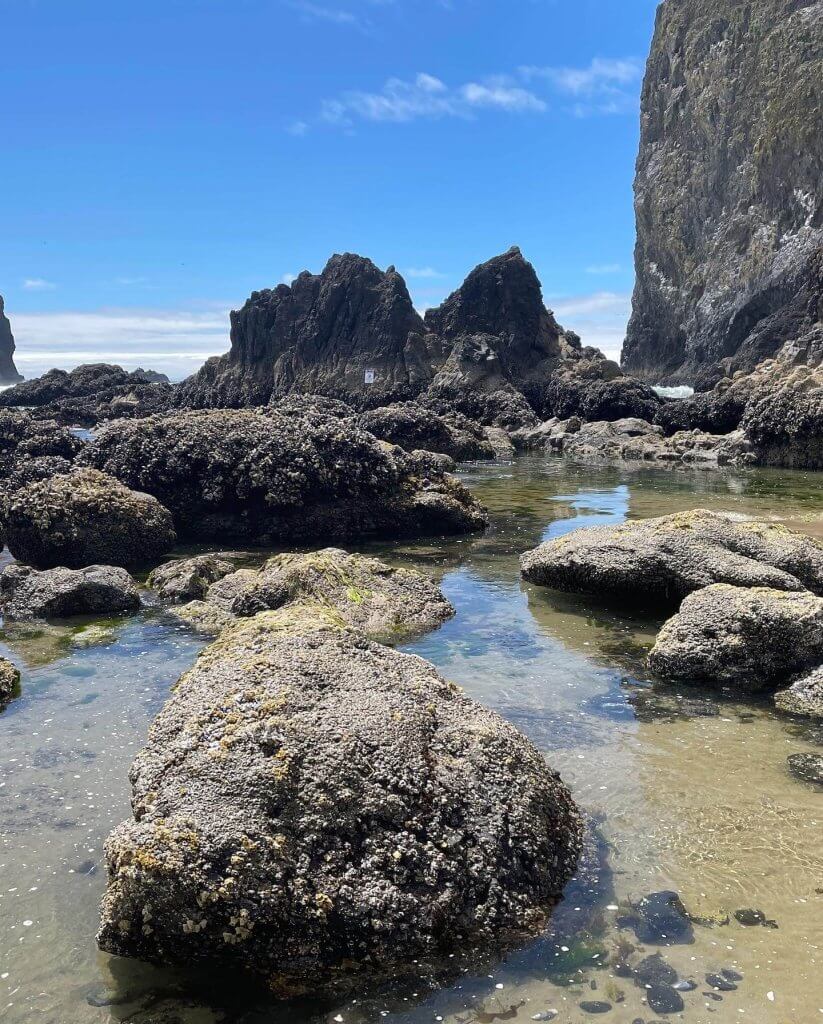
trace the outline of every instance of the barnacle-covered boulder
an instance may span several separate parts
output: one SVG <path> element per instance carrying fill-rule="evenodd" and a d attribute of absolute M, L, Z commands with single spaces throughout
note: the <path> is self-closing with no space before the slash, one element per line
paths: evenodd
<path fill-rule="evenodd" d="M 132 767 L 133 817 L 116 828 L 106 843 L 108 878 L 98 942 L 105 951 L 165 964 L 209 963 L 255 972 L 282 996 L 362 983 L 363 979 L 418 971 L 420 959 L 437 962 L 458 947 L 510 944 L 540 931 L 574 869 L 580 845 L 581 820 L 568 791 L 537 750 L 511 725 L 467 697 L 424 660 L 377 644 L 339 626 L 329 614 L 303 605 L 262 613 L 225 632 L 182 678 L 151 728 L 148 741 Z"/>
<path fill-rule="evenodd" d="M 118 614 L 137 611 L 141 604 L 136 583 L 127 571 L 121 567 L 106 565 L 93 565 L 77 570 L 60 567 L 38 571 L 29 566 L 11 563 L 0 574 L 0 609 L 6 621 L 22 621 L 34 619 L 66 618 L 79 615 L 97 615 Z"/>
<path fill-rule="evenodd" d="M 406 452 L 313 407 L 303 415 L 283 415 L 274 408 L 266 410 L 198 410 L 110 424 L 83 452 L 83 461 L 118 478 L 126 485 L 153 495 L 172 511 L 179 535 L 195 539 L 236 538 L 255 545 L 276 545 L 284 541 L 423 534 L 451 534 L 480 530 L 486 525 L 485 513 L 466 488 L 427 459 Z"/>

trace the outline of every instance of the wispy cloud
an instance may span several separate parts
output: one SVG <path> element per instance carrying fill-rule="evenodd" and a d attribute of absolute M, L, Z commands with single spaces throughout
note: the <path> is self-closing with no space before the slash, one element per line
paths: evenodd
<path fill-rule="evenodd" d="M 148 283 L 148 278 L 141 276 L 120 276 L 115 279 L 115 284 L 126 286 L 134 286 L 143 285 Z"/>
<path fill-rule="evenodd" d="M 440 279 L 448 276 L 429 266 L 418 268 L 414 267 L 406 268 L 403 272 L 405 277 L 417 279 Z"/>
<path fill-rule="evenodd" d="M 287 273 L 281 276 L 281 283 L 285 284 L 290 286 L 296 279 L 297 275 L 293 273 Z"/>
<path fill-rule="evenodd" d="M 36 376 L 53 367 L 68 369 L 85 362 L 112 362 L 130 368 L 140 365 L 160 370 L 178 379 L 192 373 L 210 356 L 224 353 L 228 348 L 229 309 L 227 305 L 222 309 L 203 312 L 132 309 L 108 309 L 84 312 L 17 313 L 12 321 L 17 347 L 14 360 L 25 377 Z"/>
<path fill-rule="evenodd" d="M 411 80 L 390 78 L 379 92 L 347 91 L 337 98 L 325 101 L 321 109 L 321 119 L 330 124 L 349 128 L 355 121 L 404 123 L 421 118 L 457 117 L 469 118 L 482 110 L 494 109 L 511 113 L 544 112 L 548 105 L 534 93 L 516 84 L 503 75 L 476 82 L 468 82 L 452 87 L 430 73 L 420 72 Z"/>
<path fill-rule="evenodd" d="M 582 117 L 597 114 L 619 114 L 635 110 L 637 103 L 637 92 L 642 74 L 642 62 L 635 58 L 616 59 L 596 57 L 585 67 L 553 66 L 522 66 L 518 71 L 526 82 L 545 81 L 559 93 L 574 101 L 569 109 L 576 116 Z"/>
<path fill-rule="evenodd" d="M 543 114 L 553 107 L 576 116 L 622 113 L 637 110 L 637 85 L 641 76 L 641 63 L 633 58 L 609 59 L 596 57 L 583 67 L 521 66 L 514 73 L 485 76 L 453 85 L 428 72 L 419 72 L 412 78 L 392 77 L 376 90 L 348 90 L 321 103 L 319 118 L 294 121 L 285 129 L 295 135 L 305 134 L 315 121 L 350 130 L 358 122 L 406 123 L 421 119 L 457 118 L 471 119 L 483 112 L 494 111 L 515 114 Z"/>
<path fill-rule="evenodd" d="M 621 292 L 599 291 L 583 295 L 548 298 L 548 303 L 560 323 L 578 333 L 586 345 L 592 345 L 602 350 L 608 357 L 618 361 L 631 308 L 631 294 Z"/>
<path fill-rule="evenodd" d="M 23 281 L 22 284 L 23 289 L 30 291 L 50 291 L 56 289 L 56 284 L 47 280 L 40 278 L 28 278 Z"/>
<path fill-rule="evenodd" d="M 314 3 L 309 0 L 288 0 L 287 6 L 300 13 L 307 19 L 325 21 L 340 25 L 356 25 L 360 23 L 357 15 L 348 10 Z"/>
<path fill-rule="evenodd" d="M 595 264 L 587 266 L 585 270 L 587 274 L 596 275 L 609 275 L 618 273 L 623 269 L 621 263 L 606 263 L 602 264 Z"/>

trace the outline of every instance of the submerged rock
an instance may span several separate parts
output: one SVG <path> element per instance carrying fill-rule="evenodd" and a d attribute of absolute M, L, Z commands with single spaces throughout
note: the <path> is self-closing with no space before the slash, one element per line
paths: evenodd
<path fill-rule="evenodd" d="M 39 568 L 61 566 L 80 568 L 100 561 L 114 565 L 128 566 L 157 559 L 171 548 L 176 539 L 171 514 L 153 496 L 131 490 L 110 476 L 92 469 L 83 469 L 27 485 L 6 498 L 2 510 L 5 527 L 6 542 L 15 558 Z"/>
<path fill-rule="evenodd" d="M 629 912 L 620 916 L 617 920 L 619 927 L 629 927 L 633 929 L 639 942 L 660 945 L 689 944 L 694 941 L 694 933 L 691 919 L 678 894 L 673 891 L 662 891 L 649 894 L 632 905 Z"/>
<path fill-rule="evenodd" d="M 11 662 L 4 658 L 0 657 L 0 705 L 10 700 L 20 682 L 20 672 Z"/>
<path fill-rule="evenodd" d="M 508 723 L 470 700 L 420 658 L 402 654 L 335 627 L 324 614 L 294 608 L 260 614 L 224 633 L 184 676 L 157 718 L 131 772 L 134 818 L 115 829 L 105 846 L 109 878 L 98 939 L 104 951 L 169 964 L 213 963 L 256 972 L 281 996 L 358 983 L 364 978 L 420 970 L 417 959 L 435 960 L 459 947 L 505 943 L 539 932 L 575 866 L 582 824 L 569 794 L 535 748 Z"/>
<path fill-rule="evenodd" d="M 85 449 L 82 459 L 133 487 L 152 494 L 171 510 L 180 536 L 199 539 L 238 538 L 253 545 L 272 546 L 286 541 L 423 534 L 451 534 L 482 530 L 486 524 L 484 511 L 464 486 L 440 468 L 436 457 L 425 453 L 409 454 L 331 416 L 310 410 L 305 416 L 285 416 L 272 409 L 264 411 L 238 410 L 201 410 L 111 424 Z"/>
<path fill-rule="evenodd" d="M 6 621 L 21 621 L 35 619 L 64 618 L 80 615 L 116 614 L 136 611 L 141 607 L 136 583 L 125 569 L 108 565 L 93 565 L 77 570 L 61 567 L 38 571 L 29 566 L 13 563 L 0 572 L 0 609 Z"/>
<path fill-rule="evenodd" d="M 664 624 L 648 659 L 650 670 L 667 681 L 728 686 L 748 692 L 772 690 L 805 669 L 823 663 L 823 599 L 807 592 L 798 593 L 758 587 L 740 587 L 718 584 L 701 589 L 684 600 L 678 613 Z"/>
<path fill-rule="evenodd" d="M 221 629 L 236 617 L 245 617 L 291 605 L 304 605 L 322 609 L 343 626 L 357 629 L 373 639 L 396 640 L 436 628 L 456 613 L 435 583 L 415 571 L 392 567 L 377 559 L 330 548 L 306 554 L 282 554 L 269 559 L 261 570 L 240 570 L 226 575 L 207 589 L 205 600 L 186 613 L 186 618 L 206 633 L 216 625 Z M 203 603 L 218 610 L 210 614 Z"/>
<path fill-rule="evenodd" d="M 816 785 L 823 786 L 823 756 L 812 753 L 797 753 L 787 757 L 787 762 L 790 772 L 795 776 L 803 781 Z"/>
<path fill-rule="evenodd" d="M 620 525 L 585 528 L 547 542 L 521 556 L 521 573 L 527 581 L 561 590 L 605 596 L 618 596 L 642 603 L 654 602 L 676 607 L 688 593 L 718 582 L 744 587 L 760 586 L 791 591 L 809 590 L 823 594 L 823 546 L 811 538 L 796 534 L 781 526 L 745 520 L 702 509 L 657 518 L 628 522 Z"/>
<path fill-rule="evenodd" d="M 780 710 L 790 713 L 814 718 L 823 719 L 823 664 L 810 673 L 797 680 L 787 689 L 775 694 L 774 703 Z"/>
<path fill-rule="evenodd" d="M 163 598 L 175 602 L 181 602 L 187 600 L 202 599 L 212 584 L 236 571 L 235 563 L 219 553 L 209 553 L 189 558 L 176 559 L 163 564 L 151 571 L 146 583 Z"/>

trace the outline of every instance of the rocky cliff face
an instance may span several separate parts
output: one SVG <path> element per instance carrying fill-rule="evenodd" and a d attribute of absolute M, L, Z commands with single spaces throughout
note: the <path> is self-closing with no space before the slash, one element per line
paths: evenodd
<path fill-rule="evenodd" d="M 564 331 L 545 307 L 537 274 L 516 247 L 478 266 L 440 308 L 428 312 L 424 321 L 414 309 L 403 278 L 391 267 L 383 273 L 369 260 L 352 254 L 333 256 L 321 274 L 302 273 L 291 285 L 253 293 L 245 306 L 231 317 L 231 352 L 212 361 L 181 387 L 177 400 L 182 406 L 242 406 L 262 404 L 292 392 L 315 393 L 345 400 L 358 408 L 371 408 L 416 397 L 437 408 L 457 409 L 480 420 L 515 425 L 544 412 L 546 384 L 557 371 L 585 362 L 589 370 L 607 362 L 597 350 L 582 348 L 577 335 Z M 609 363 L 609 375 L 620 370 Z"/>
<path fill-rule="evenodd" d="M 4 300 L 0 295 L 0 385 L 14 384 L 22 380 L 22 376 L 17 372 L 13 359 L 13 354 L 15 350 L 15 344 L 9 321 L 4 312 Z"/>
<path fill-rule="evenodd" d="M 635 186 L 637 233 L 634 308 L 623 353 L 624 369 L 648 379 L 707 387 L 738 369 L 748 370 L 774 354 L 795 362 L 820 362 L 823 354 L 823 0 L 664 0 L 660 7 L 642 95 L 640 148 Z"/>

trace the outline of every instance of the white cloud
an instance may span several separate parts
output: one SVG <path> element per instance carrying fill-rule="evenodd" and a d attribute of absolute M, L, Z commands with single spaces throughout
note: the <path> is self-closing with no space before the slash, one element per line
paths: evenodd
<path fill-rule="evenodd" d="M 577 118 L 595 114 L 620 114 L 637 110 L 637 90 L 642 74 L 642 63 L 636 58 L 613 59 L 596 57 L 585 67 L 541 66 L 523 66 L 518 70 L 524 81 L 545 80 L 559 93 L 576 99 L 570 110 Z"/>
<path fill-rule="evenodd" d="M 291 123 L 286 129 L 288 133 L 298 137 L 305 136 L 309 130 L 310 126 L 306 121 L 299 120 Z"/>
<path fill-rule="evenodd" d="M 419 268 L 411 267 L 403 271 L 404 277 L 419 279 L 436 279 L 448 276 L 429 266 Z"/>
<path fill-rule="evenodd" d="M 356 25 L 360 23 L 356 15 L 348 10 L 316 4 L 307 0 L 292 0 L 288 5 L 309 19 L 325 21 L 341 25 Z"/>
<path fill-rule="evenodd" d="M 128 309 L 115 309 L 84 312 L 16 313 L 12 325 L 17 346 L 14 358 L 19 370 L 27 377 L 37 376 L 53 367 L 68 369 L 85 362 L 112 362 L 131 369 L 139 365 L 167 373 L 172 378 L 179 379 L 194 372 L 208 357 L 228 351 L 229 310 L 227 306 L 219 311 L 199 312 Z"/>
<path fill-rule="evenodd" d="M 618 273 L 622 270 L 622 265 L 619 263 L 605 263 L 603 264 L 598 264 L 590 265 L 585 268 L 586 273 L 594 275 L 608 275 Z"/>
<path fill-rule="evenodd" d="M 631 294 L 601 291 L 584 295 L 553 298 L 548 302 L 559 322 L 580 335 L 584 344 L 600 348 L 609 358 L 619 361 L 620 352 L 625 335 L 626 325 L 631 312 Z"/>
<path fill-rule="evenodd" d="M 25 280 L 21 283 L 24 290 L 31 291 L 48 291 L 53 290 L 57 287 L 53 282 L 40 278 L 30 278 Z"/>
<path fill-rule="evenodd" d="M 347 91 L 337 98 L 325 101 L 321 108 L 321 120 L 337 126 L 348 127 L 357 121 L 405 123 L 419 118 L 460 117 L 469 119 L 479 110 L 494 109 L 517 113 L 546 111 L 547 104 L 533 93 L 500 76 L 477 82 L 469 82 L 450 88 L 441 79 L 422 71 L 412 80 L 390 78 L 379 92 Z"/>
<path fill-rule="evenodd" d="M 285 284 L 290 286 L 296 279 L 297 275 L 293 273 L 285 273 L 281 278 L 281 283 Z"/>

